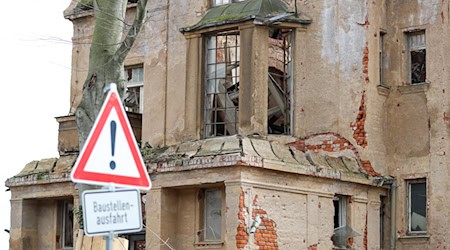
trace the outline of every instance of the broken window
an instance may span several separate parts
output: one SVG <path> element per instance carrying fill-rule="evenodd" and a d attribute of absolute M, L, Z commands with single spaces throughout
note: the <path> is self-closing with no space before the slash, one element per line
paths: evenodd
<path fill-rule="evenodd" d="M 409 54 L 409 62 L 410 80 L 411 84 L 424 83 L 426 80 L 426 48 L 425 31 L 421 30 L 423 31 L 409 32 L 407 34 L 407 38 Z"/>
<path fill-rule="evenodd" d="M 333 198 L 334 210 L 335 210 L 334 215 L 334 227 L 335 229 L 341 227 L 346 226 L 347 210 L 347 202 L 348 198 L 346 196 L 338 195 Z"/>
<path fill-rule="evenodd" d="M 143 113 L 143 86 L 144 80 L 143 67 L 141 66 L 134 67 L 129 67 L 125 69 L 126 77 L 127 80 L 126 85 L 126 90 L 124 98 L 124 102 L 126 111 L 137 113 Z"/>
<path fill-rule="evenodd" d="M 222 197 L 223 191 L 219 188 L 210 188 L 208 189 L 202 189 L 200 192 L 200 197 L 201 217 L 202 221 L 200 222 L 201 227 L 199 231 L 200 241 L 208 242 L 209 241 L 222 241 Z"/>
<path fill-rule="evenodd" d="M 73 235 L 74 215 L 73 211 L 74 207 L 72 201 L 65 200 L 58 202 L 58 220 L 57 224 L 58 228 L 58 234 L 56 238 L 57 240 L 57 249 L 72 249 L 73 245 Z"/>
<path fill-rule="evenodd" d="M 204 92 L 204 136 L 208 137 L 232 135 L 238 133 L 238 119 L 239 75 L 239 59 L 240 55 L 239 38 L 239 31 L 227 31 L 218 33 L 214 35 L 206 37 L 206 62 Z"/>
<path fill-rule="evenodd" d="M 291 29 L 277 29 L 273 28 L 269 30 L 269 58 L 268 81 L 268 134 L 290 134 L 291 132 L 292 117 L 291 113 L 292 95 L 293 90 L 292 87 L 292 49 L 293 33 Z"/>
<path fill-rule="evenodd" d="M 427 230 L 427 212 L 426 205 L 427 201 L 426 186 L 426 179 L 416 179 L 414 180 L 408 180 L 407 183 L 408 192 L 407 193 L 408 197 L 408 201 L 409 233 L 425 233 Z"/>
<path fill-rule="evenodd" d="M 349 200 L 348 196 L 337 195 L 333 198 L 334 210 L 334 233 L 331 239 L 333 243 L 334 247 L 333 249 L 352 249 L 354 237 L 359 235 L 348 225 L 347 220 L 347 207 Z"/>

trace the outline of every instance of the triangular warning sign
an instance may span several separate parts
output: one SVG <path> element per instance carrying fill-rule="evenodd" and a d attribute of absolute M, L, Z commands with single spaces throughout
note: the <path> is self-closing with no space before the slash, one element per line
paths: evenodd
<path fill-rule="evenodd" d="M 71 172 L 71 178 L 73 182 L 77 182 L 98 185 L 113 184 L 119 186 L 130 187 L 134 187 L 147 190 L 151 188 L 151 183 L 130 125 L 115 84 L 112 84 L 109 92 L 84 146 Z"/>

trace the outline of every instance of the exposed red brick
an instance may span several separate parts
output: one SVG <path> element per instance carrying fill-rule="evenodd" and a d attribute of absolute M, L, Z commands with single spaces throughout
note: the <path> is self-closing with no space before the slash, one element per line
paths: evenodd
<path fill-rule="evenodd" d="M 365 82 L 366 84 L 369 83 L 368 71 L 369 61 L 369 49 L 367 43 L 366 45 L 363 52 L 363 57 L 362 61 L 363 67 L 363 73 L 365 76 Z"/>
<path fill-rule="evenodd" d="M 258 214 L 261 219 L 260 227 L 256 230 L 255 235 L 255 242 L 259 247 L 259 249 L 278 250 L 278 236 L 276 230 L 276 223 L 268 217 L 267 213 L 265 210 L 258 206 L 257 202 L 258 198 L 256 194 L 253 200 L 252 218 L 255 219 Z"/>
<path fill-rule="evenodd" d="M 346 139 L 338 134 L 332 133 L 325 133 L 323 134 L 318 134 L 312 135 L 308 137 L 300 139 L 299 140 L 289 144 L 289 145 L 298 150 L 304 152 L 311 150 L 317 152 L 322 151 L 333 152 L 337 152 L 345 150 L 350 150 L 354 151 L 357 156 L 356 148 Z M 327 139 L 315 144 L 311 144 L 308 140 L 318 136 L 327 136 L 335 138 L 332 140 Z"/>
<path fill-rule="evenodd" d="M 353 144 L 349 141 L 343 137 L 338 134 L 332 133 L 324 133 L 322 134 L 318 134 L 312 135 L 308 137 L 302 138 L 292 143 L 288 144 L 291 147 L 303 152 L 312 151 L 317 152 L 321 151 L 330 152 L 338 152 L 346 150 L 351 150 L 354 154 L 357 160 L 359 161 L 362 168 L 367 173 L 372 176 L 382 176 L 374 170 L 369 160 L 361 160 L 359 152 Z M 354 136 L 356 141 L 362 144 L 362 148 L 363 147 L 367 146 L 367 140 L 365 136 L 364 125 L 365 118 L 365 114 L 362 114 L 357 117 L 363 119 L 360 121 L 358 121 L 350 125 L 358 127 L 355 131 Z M 317 142 L 317 137 L 322 136 L 326 138 L 322 141 Z M 314 145 L 313 143 L 309 141 L 314 141 Z"/>
<path fill-rule="evenodd" d="M 237 249 L 241 249 L 245 247 L 247 245 L 248 241 L 248 234 L 246 229 L 247 227 L 245 223 L 245 218 L 244 213 L 246 209 L 244 201 L 245 197 L 244 192 L 241 188 L 241 193 L 239 199 L 239 206 L 238 217 L 239 223 L 237 228 L 236 239 L 236 243 Z"/>
<path fill-rule="evenodd" d="M 366 115 L 365 98 L 365 92 L 363 92 L 361 100 L 361 102 L 355 122 L 350 124 L 350 126 L 354 132 L 353 131 L 353 136 L 356 141 L 357 144 L 364 148 L 367 146 L 368 142 L 366 137 L 365 126 Z"/>
<path fill-rule="evenodd" d="M 369 175 L 374 176 L 381 176 L 381 174 L 377 173 L 373 168 L 370 161 L 368 160 L 361 160 L 361 164 L 363 168 Z"/>

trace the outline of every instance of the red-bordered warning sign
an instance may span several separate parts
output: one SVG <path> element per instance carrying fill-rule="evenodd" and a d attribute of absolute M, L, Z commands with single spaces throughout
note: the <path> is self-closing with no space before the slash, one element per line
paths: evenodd
<path fill-rule="evenodd" d="M 119 186 L 130 187 L 134 187 L 147 190 L 151 188 L 151 183 L 144 163 L 138 147 L 115 84 L 111 84 L 110 90 L 83 148 L 72 170 L 71 175 L 72 181 L 82 183 L 98 185 L 113 184 Z"/>

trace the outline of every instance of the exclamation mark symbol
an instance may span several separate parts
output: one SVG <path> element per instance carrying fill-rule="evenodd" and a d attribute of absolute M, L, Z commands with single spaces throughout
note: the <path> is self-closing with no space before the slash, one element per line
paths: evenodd
<path fill-rule="evenodd" d="M 115 147 L 116 129 L 116 123 L 115 121 L 111 121 L 110 125 L 111 139 L 111 149 L 112 155 L 114 158 L 115 151 Z M 113 171 L 116 167 L 116 164 L 114 160 L 113 159 L 110 163 L 110 167 Z"/>

